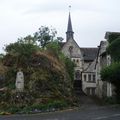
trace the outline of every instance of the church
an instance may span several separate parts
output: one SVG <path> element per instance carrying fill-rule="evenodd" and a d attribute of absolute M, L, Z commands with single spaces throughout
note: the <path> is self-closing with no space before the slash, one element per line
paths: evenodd
<path fill-rule="evenodd" d="M 106 52 L 107 42 L 108 41 L 102 41 L 100 42 L 100 46 L 96 47 L 88 48 L 90 47 L 83 48 L 85 47 L 80 47 L 77 43 L 74 38 L 74 34 L 72 26 L 71 15 L 69 11 L 68 23 L 66 35 L 66 41 L 67 42 L 63 43 L 62 49 L 62 53 L 66 56 L 70 58 L 75 64 L 74 81 L 74 89 L 78 92 L 82 91 L 87 95 L 95 96 L 96 95 L 100 97 L 107 96 L 111 96 L 112 94 L 112 85 L 107 83 L 102 82 L 102 81 L 100 78 L 101 62 L 105 63 L 107 65 L 109 62 L 110 64 L 110 56 L 105 54 L 105 56 L 104 57 L 100 57 Z M 106 84 L 106 88 L 105 86 Z"/>

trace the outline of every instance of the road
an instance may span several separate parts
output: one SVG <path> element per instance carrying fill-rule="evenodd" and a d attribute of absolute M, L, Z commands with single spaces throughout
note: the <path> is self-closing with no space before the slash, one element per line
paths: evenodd
<path fill-rule="evenodd" d="M 104 107 L 96 106 L 91 107 L 93 106 L 89 107 L 82 107 L 78 109 L 74 110 L 69 110 L 56 112 L 50 113 L 45 113 L 26 115 L 16 115 L 2 116 L 1 115 L 0 120 L 120 120 L 120 106 L 108 106 Z"/>

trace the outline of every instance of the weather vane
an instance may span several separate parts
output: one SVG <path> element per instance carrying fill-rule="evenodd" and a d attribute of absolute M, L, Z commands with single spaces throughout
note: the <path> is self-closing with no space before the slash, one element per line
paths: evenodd
<path fill-rule="evenodd" d="M 69 13 L 71 10 L 71 5 L 69 5 Z"/>

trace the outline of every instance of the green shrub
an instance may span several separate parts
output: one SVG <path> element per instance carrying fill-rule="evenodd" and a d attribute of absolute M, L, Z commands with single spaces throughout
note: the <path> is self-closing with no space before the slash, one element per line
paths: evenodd
<path fill-rule="evenodd" d="M 20 112 L 22 109 L 19 107 L 11 105 L 13 106 L 9 107 L 7 111 L 13 114 L 16 113 Z"/>
<path fill-rule="evenodd" d="M 106 97 L 105 99 L 104 97 L 105 104 L 116 104 L 117 102 L 115 97 Z"/>

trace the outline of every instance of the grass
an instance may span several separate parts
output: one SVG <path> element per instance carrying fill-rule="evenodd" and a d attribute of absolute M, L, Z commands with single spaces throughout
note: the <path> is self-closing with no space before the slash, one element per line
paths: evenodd
<path fill-rule="evenodd" d="M 20 107 L 16 105 L 17 106 L 13 105 L 15 106 L 12 105 L 8 107 L 8 109 L 1 110 L 0 114 L 2 115 L 7 114 L 12 114 L 19 113 L 17 114 L 21 113 L 24 114 L 22 113 L 26 114 L 25 113 L 29 114 L 30 113 L 45 112 L 50 112 L 60 110 L 68 107 L 69 106 L 67 102 L 63 100 L 53 100 L 55 101 L 51 101 L 45 104 L 37 104 L 35 103 L 30 106 L 22 106 Z"/>

